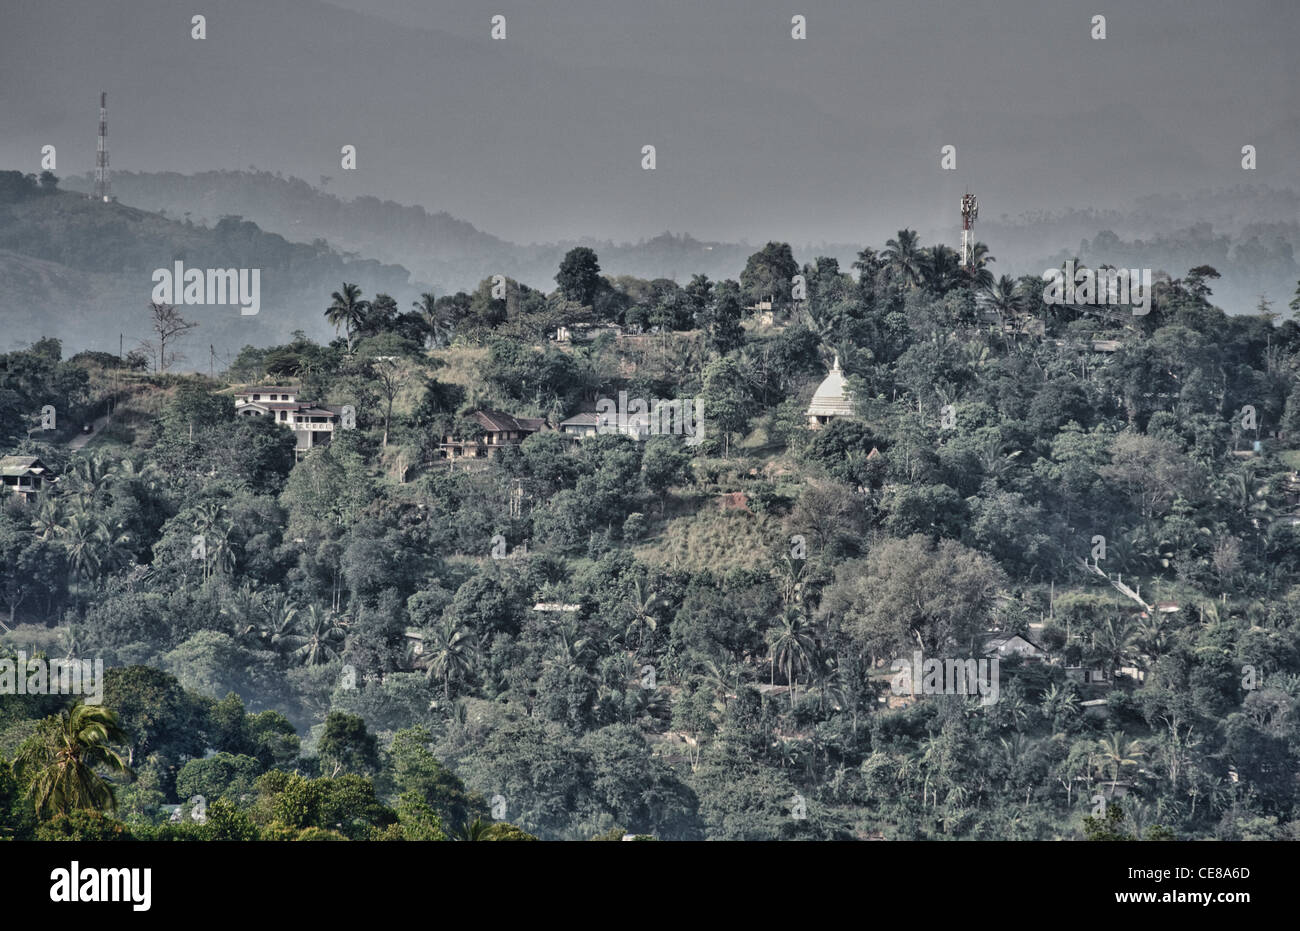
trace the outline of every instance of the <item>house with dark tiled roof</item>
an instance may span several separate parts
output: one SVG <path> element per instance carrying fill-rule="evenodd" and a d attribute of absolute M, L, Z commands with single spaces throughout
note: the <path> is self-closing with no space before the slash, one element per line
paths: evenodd
<path fill-rule="evenodd" d="M 479 459 L 492 458 L 504 448 L 518 445 L 529 436 L 544 429 L 546 425 L 543 418 L 517 417 L 495 410 L 483 409 L 472 412 L 471 416 L 483 430 L 480 436 L 471 438 L 461 437 L 445 434 L 439 444 L 439 452 L 442 459 L 455 460 L 464 458 Z"/>

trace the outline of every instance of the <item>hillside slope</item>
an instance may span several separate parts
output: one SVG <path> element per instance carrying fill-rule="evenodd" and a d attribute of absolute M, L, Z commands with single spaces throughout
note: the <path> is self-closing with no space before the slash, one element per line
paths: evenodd
<path fill-rule="evenodd" d="M 245 317 L 233 306 L 193 306 L 183 309 L 187 318 L 200 324 L 189 339 L 190 356 L 206 358 L 208 344 L 221 356 L 231 355 L 244 345 L 282 340 L 298 328 L 322 340 L 332 335 L 323 317 L 323 304 L 344 279 L 360 282 L 368 293 L 387 291 L 408 304 L 418 290 L 405 268 L 342 256 L 322 244 L 298 244 L 237 218 L 224 219 L 212 227 L 181 222 L 121 203 L 98 203 L 71 192 L 28 191 L 10 182 L 0 190 L 0 317 L 4 320 L 3 341 L 6 347 L 48 336 L 60 337 L 71 350 L 88 348 L 117 352 L 119 332 L 130 349 L 149 334 L 145 310 L 154 290 L 153 272 L 181 260 L 187 268 L 261 268 L 261 312 Z M 16 173 L 4 173 L 11 182 Z"/>

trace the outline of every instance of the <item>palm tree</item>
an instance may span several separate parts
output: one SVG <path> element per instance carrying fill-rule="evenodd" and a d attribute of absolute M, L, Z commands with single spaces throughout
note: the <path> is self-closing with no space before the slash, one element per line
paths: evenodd
<path fill-rule="evenodd" d="M 858 254 L 850 268 L 859 273 L 859 287 L 863 289 L 869 289 L 874 286 L 877 273 L 881 267 L 881 258 L 871 247 L 865 247 Z"/>
<path fill-rule="evenodd" d="M 1250 519 L 1254 526 L 1259 527 L 1261 517 L 1267 517 L 1272 509 L 1269 499 L 1269 485 L 1260 479 L 1255 468 L 1246 467 L 1229 472 L 1218 481 L 1214 489 L 1216 497 L 1226 501 L 1246 519 Z"/>
<path fill-rule="evenodd" d="M 974 286 L 979 289 L 986 289 L 993 286 L 994 276 L 987 266 L 997 260 L 989 252 L 988 246 L 984 243 L 977 241 L 972 248 L 972 266 L 966 270 Z"/>
<path fill-rule="evenodd" d="M 103 553 L 108 535 L 104 527 L 88 516 L 78 513 L 69 516 L 57 531 L 73 574 L 83 582 L 97 577 L 101 570 Z"/>
<path fill-rule="evenodd" d="M 557 629 L 553 648 L 543 663 L 544 669 L 558 669 L 570 683 L 592 678 L 590 667 L 593 652 L 591 639 L 583 635 L 576 621 L 571 620 Z"/>
<path fill-rule="evenodd" d="M 875 697 L 870 678 L 870 659 L 854 651 L 847 651 L 836 655 L 828 664 L 829 670 L 826 683 L 827 697 L 835 710 L 851 712 L 852 721 L 852 733 L 856 735 L 864 700 L 869 702 Z"/>
<path fill-rule="evenodd" d="M 57 496 L 46 495 L 41 497 L 41 502 L 32 521 L 32 528 L 38 539 L 48 542 L 57 538 L 60 534 L 60 529 L 65 525 L 66 513 L 62 503 L 62 499 Z"/>
<path fill-rule="evenodd" d="M 302 645 L 297 635 L 297 624 L 299 609 L 286 595 L 280 594 L 269 599 L 264 608 L 264 619 L 258 632 L 263 642 L 276 652 L 281 654 L 288 650 L 296 649 Z"/>
<path fill-rule="evenodd" d="M 943 244 L 938 244 L 927 250 L 922 250 L 920 259 L 922 280 L 928 289 L 940 295 L 945 294 L 959 284 L 962 279 L 961 257 L 956 251 Z"/>
<path fill-rule="evenodd" d="M 908 229 L 898 231 L 897 238 L 888 240 L 885 248 L 881 253 L 881 258 L 886 264 L 892 279 L 908 286 L 916 286 L 921 283 L 923 276 L 923 257 L 916 232 Z"/>
<path fill-rule="evenodd" d="M 134 539 L 130 534 L 122 530 L 121 524 L 111 526 L 101 523 L 100 528 L 101 551 L 100 556 L 101 572 L 106 573 L 114 572 L 133 562 L 133 553 Z"/>
<path fill-rule="evenodd" d="M 815 661 L 811 670 L 812 681 L 818 690 L 818 710 L 824 711 L 828 702 L 834 707 L 841 709 L 847 708 L 851 701 L 851 690 L 848 679 L 840 669 L 840 657 L 836 655 L 823 655 L 819 653 L 815 656 Z"/>
<path fill-rule="evenodd" d="M 365 322 L 369 309 L 369 302 L 362 300 L 359 286 L 344 282 L 341 291 L 332 292 L 332 303 L 325 312 L 326 320 L 338 330 L 343 327 L 347 338 L 348 354 L 353 350 L 353 335 Z"/>
<path fill-rule="evenodd" d="M 1079 700 L 1077 695 L 1072 687 L 1062 690 L 1054 682 L 1043 694 L 1041 702 L 1041 711 L 1044 717 L 1055 726 L 1058 719 L 1076 716 L 1080 709 Z"/>
<path fill-rule="evenodd" d="M 140 482 L 147 490 L 153 490 L 157 488 L 161 474 L 156 464 L 151 461 L 145 461 L 138 467 L 130 458 L 124 458 L 113 467 L 111 481 L 113 485 Z"/>
<path fill-rule="evenodd" d="M 1028 751 L 1028 743 L 1023 734 L 1017 732 L 1012 735 L 1009 741 L 1005 738 L 998 738 L 1002 749 L 1001 760 L 1005 773 L 1004 788 L 1017 788 L 1023 784 L 1022 777 L 1021 764 Z"/>
<path fill-rule="evenodd" d="M 292 655 L 305 665 L 321 665 L 337 657 L 346 635 L 337 615 L 333 612 L 320 609 L 317 605 L 310 605 L 297 638 L 301 644 Z"/>
<path fill-rule="evenodd" d="M 471 635 L 454 619 L 446 616 L 435 629 L 426 647 L 429 652 L 428 678 L 440 677 L 444 685 L 444 698 L 449 702 L 452 682 L 464 677 L 472 667 L 474 650 Z"/>
<path fill-rule="evenodd" d="M 234 525 L 226 516 L 225 509 L 219 502 L 210 500 L 202 503 L 196 507 L 195 529 L 204 538 L 205 552 L 202 568 L 205 582 L 215 574 L 229 572 L 234 566 L 234 553 L 230 543 L 230 536 Z"/>
<path fill-rule="evenodd" d="M 918 748 L 923 750 L 919 762 L 925 774 L 922 784 L 923 794 L 922 802 L 923 808 L 927 802 L 932 776 L 938 784 L 948 781 L 945 773 L 948 760 L 948 745 L 941 735 L 931 731 L 920 743 Z M 938 787 L 936 786 L 932 807 L 938 803 Z"/>
<path fill-rule="evenodd" d="M 802 602 L 804 585 L 803 578 L 806 566 L 806 559 L 798 558 L 787 554 L 779 560 L 776 568 L 772 571 L 777 578 L 779 591 L 783 604 L 788 605 L 794 605 Z"/>
<path fill-rule="evenodd" d="M 61 482 L 66 482 L 70 493 L 81 508 L 88 508 L 115 479 L 113 467 L 105 456 L 97 454 L 75 458 L 70 470 L 66 472 Z"/>
<path fill-rule="evenodd" d="M 906 785 L 912 782 L 915 776 L 915 771 L 918 767 L 913 757 L 907 753 L 901 753 L 891 758 L 894 764 L 895 782 Z"/>
<path fill-rule="evenodd" d="M 1149 660 L 1153 662 L 1166 653 L 1171 645 L 1171 636 L 1169 628 L 1164 618 L 1156 614 L 1149 614 L 1138 622 L 1136 633 L 1136 645 Z"/>
<path fill-rule="evenodd" d="M 638 688 L 632 690 L 629 696 L 630 700 L 629 719 L 643 727 L 657 730 L 660 723 L 669 719 L 671 708 L 666 690 Z"/>
<path fill-rule="evenodd" d="M 78 703 L 47 720 L 41 731 L 28 743 L 15 761 L 15 767 L 25 777 L 31 775 L 29 794 L 38 815 L 65 814 L 78 809 L 100 811 L 117 806 L 114 786 L 96 771 L 99 766 L 113 773 L 132 774 L 125 760 L 111 746 L 126 743 L 127 737 L 120 727 L 116 715 L 107 708 Z"/>
<path fill-rule="evenodd" d="M 1112 782 L 1117 782 L 1120 767 L 1137 765 L 1136 757 L 1145 755 L 1139 740 L 1129 740 L 1123 732 L 1116 731 L 1109 736 L 1098 740 L 1100 755 L 1103 761 L 1109 763 L 1112 768 Z"/>
<path fill-rule="evenodd" d="M 80 624 L 72 622 L 66 615 L 64 619 L 57 627 L 57 642 L 64 650 L 64 660 L 76 659 L 80 651 L 80 641 L 86 629 Z"/>
<path fill-rule="evenodd" d="M 486 834 L 493 823 L 484 821 L 481 817 L 477 817 L 473 822 L 466 822 L 452 834 L 452 840 L 457 841 L 481 841 L 486 840 Z"/>
<path fill-rule="evenodd" d="M 730 695 L 739 692 L 740 680 L 744 668 L 738 664 L 708 658 L 699 665 L 704 686 L 714 695 L 714 708 L 726 713 Z"/>
<path fill-rule="evenodd" d="M 211 542 L 208 548 L 208 553 L 211 558 L 212 576 L 229 573 L 234 569 L 235 561 L 235 553 L 231 543 L 231 535 L 232 525 L 228 522 L 217 528 L 210 538 Z"/>
<path fill-rule="evenodd" d="M 768 630 L 766 637 L 770 655 L 771 682 L 774 686 L 774 668 L 779 666 L 783 669 L 790 690 L 792 708 L 794 704 L 796 688 L 795 675 L 811 665 L 816 649 L 816 640 L 813 626 L 808 621 L 803 612 L 795 608 L 786 607 L 778 621 L 778 625 Z"/>
<path fill-rule="evenodd" d="M 602 372 L 597 352 L 593 346 L 585 345 L 574 348 L 571 357 L 574 363 L 574 385 L 580 389 L 582 398 L 589 401 L 595 401 L 606 381 L 606 377 Z"/>
<path fill-rule="evenodd" d="M 128 534 L 120 532 L 120 527 L 110 527 L 81 510 L 70 512 L 61 505 L 47 501 L 32 524 L 37 536 L 45 540 L 57 540 L 63 549 L 73 575 L 81 581 L 91 581 L 108 572 L 114 571 L 130 560 L 132 540 Z"/>
<path fill-rule="evenodd" d="M 1121 667 L 1127 665 L 1128 658 L 1132 655 L 1136 633 L 1127 621 L 1117 621 L 1113 618 L 1108 618 L 1102 628 L 1094 633 L 1092 643 L 1094 655 L 1106 663 L 1108 672 L 1112 674 Z"/>
<path fill-rule="evenodd" d="M 657 629 L 657 619 L 650 614 L 651 610 L 654 606 L 658 596 L 654 592 L 643 591 L 641 580 L 634 580 L 634 588 L 631 604 L 633 615 L 626 634 L 629 638 L 634 631 L 639 632 L 638 647 L 638 653 L 644 646 L 645 631 L 647 627 L 653 632 Z"/>
<path fill-rule="evenodd" d="M 1022 301 L 1017 289 L 1015 280 L 1009 276 L 1003 275 L 996 282 L 985 289 L 989 300 L 989 305 L 998 315 L 1000 329 L 1005 330 L 1007 319 L 1016 316 L 1022 309 Z"/>
<path fill-rule="evenodd" d="M 237 590 L 227 596 L 220 607 L 220 614 L 228 619 L 231 635 L 238 640 L 245 641 L 258 638 L 256 618 L 260 612 L 259 600 L 251 585 L 246 583 Z"/>
<path fill-rule="evenodd" d="M 777 758 L 782 768 L 797 768 L 807 755 L 807 749 L 802 741 L 778 737 L 774 743 Z"/>
<path fill-rule="evenodd" d="M 454 333 L 454 323 L 448 315 L 439 311 L 436 304 L 436 296 L 429 292 L 423 292 L 417 301 L 413 302 L 413 307 L 422 318 L 429 332 L 431 348 L 438 348 L 449 343 Z"/>
<path fill-rule="evenodd" d="M 1018 733 L 1029 716 L 1029 707 L 1025 699 L 1018 694 L 1011 694 L 1003 697 L 998 704 L 998 711 L 1000 718 L 1008 723 Z"/>

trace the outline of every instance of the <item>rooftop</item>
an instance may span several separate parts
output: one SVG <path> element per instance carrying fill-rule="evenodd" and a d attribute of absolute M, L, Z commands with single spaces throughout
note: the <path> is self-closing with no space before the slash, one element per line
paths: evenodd
<path fill-rule="evenodd" d="M 36 456 L 25 456 L 11 455 L 0 458 L 0 474 L 11 476 L 23 475 L 33 472 L 40 474 L 49 474 L 49 470 Z"/>
<path fill-rule="evenodd" d="M 299 389 L 295 387 L 272 385 L 266 386 L 248 386 L 235 392 L 236 396 L 241 396 L 250 395 L 256 393 L 271 393 L 275 394 L 286 393 L 296 395 Z"/>
<path fill-rule="evenodd" d="M 257 401 L 242 406 L 245 407 L 255 407 L 267 410 L 299 410 L 312 405 L 312 402 L 305 401 L 301 402 L 263 401 Z"/>
<path fill-rule="evenodd" d="M 544 420 L 540 418 L 515 417 L 500 411 L 490 410 L 476 410 L 473 415 L 485 429 L 492 432 L 538 432 L 544 425 Z"/>

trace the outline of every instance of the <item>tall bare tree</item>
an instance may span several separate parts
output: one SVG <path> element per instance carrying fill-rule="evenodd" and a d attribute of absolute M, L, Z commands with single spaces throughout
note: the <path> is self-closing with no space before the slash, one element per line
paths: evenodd
<path fill-rule="evenodd" d="M 143 343 L 145 347 L 155 359 L 158 372 L 164 372 L 173 363 L 184 357 L 173 350 L 169 351 L 185 332 L 198 326 L 198 323 L 185 320 L 172 304 L 152 302 L 148 305 L 152 317 L 151 326 L 156 338 Z"/>

